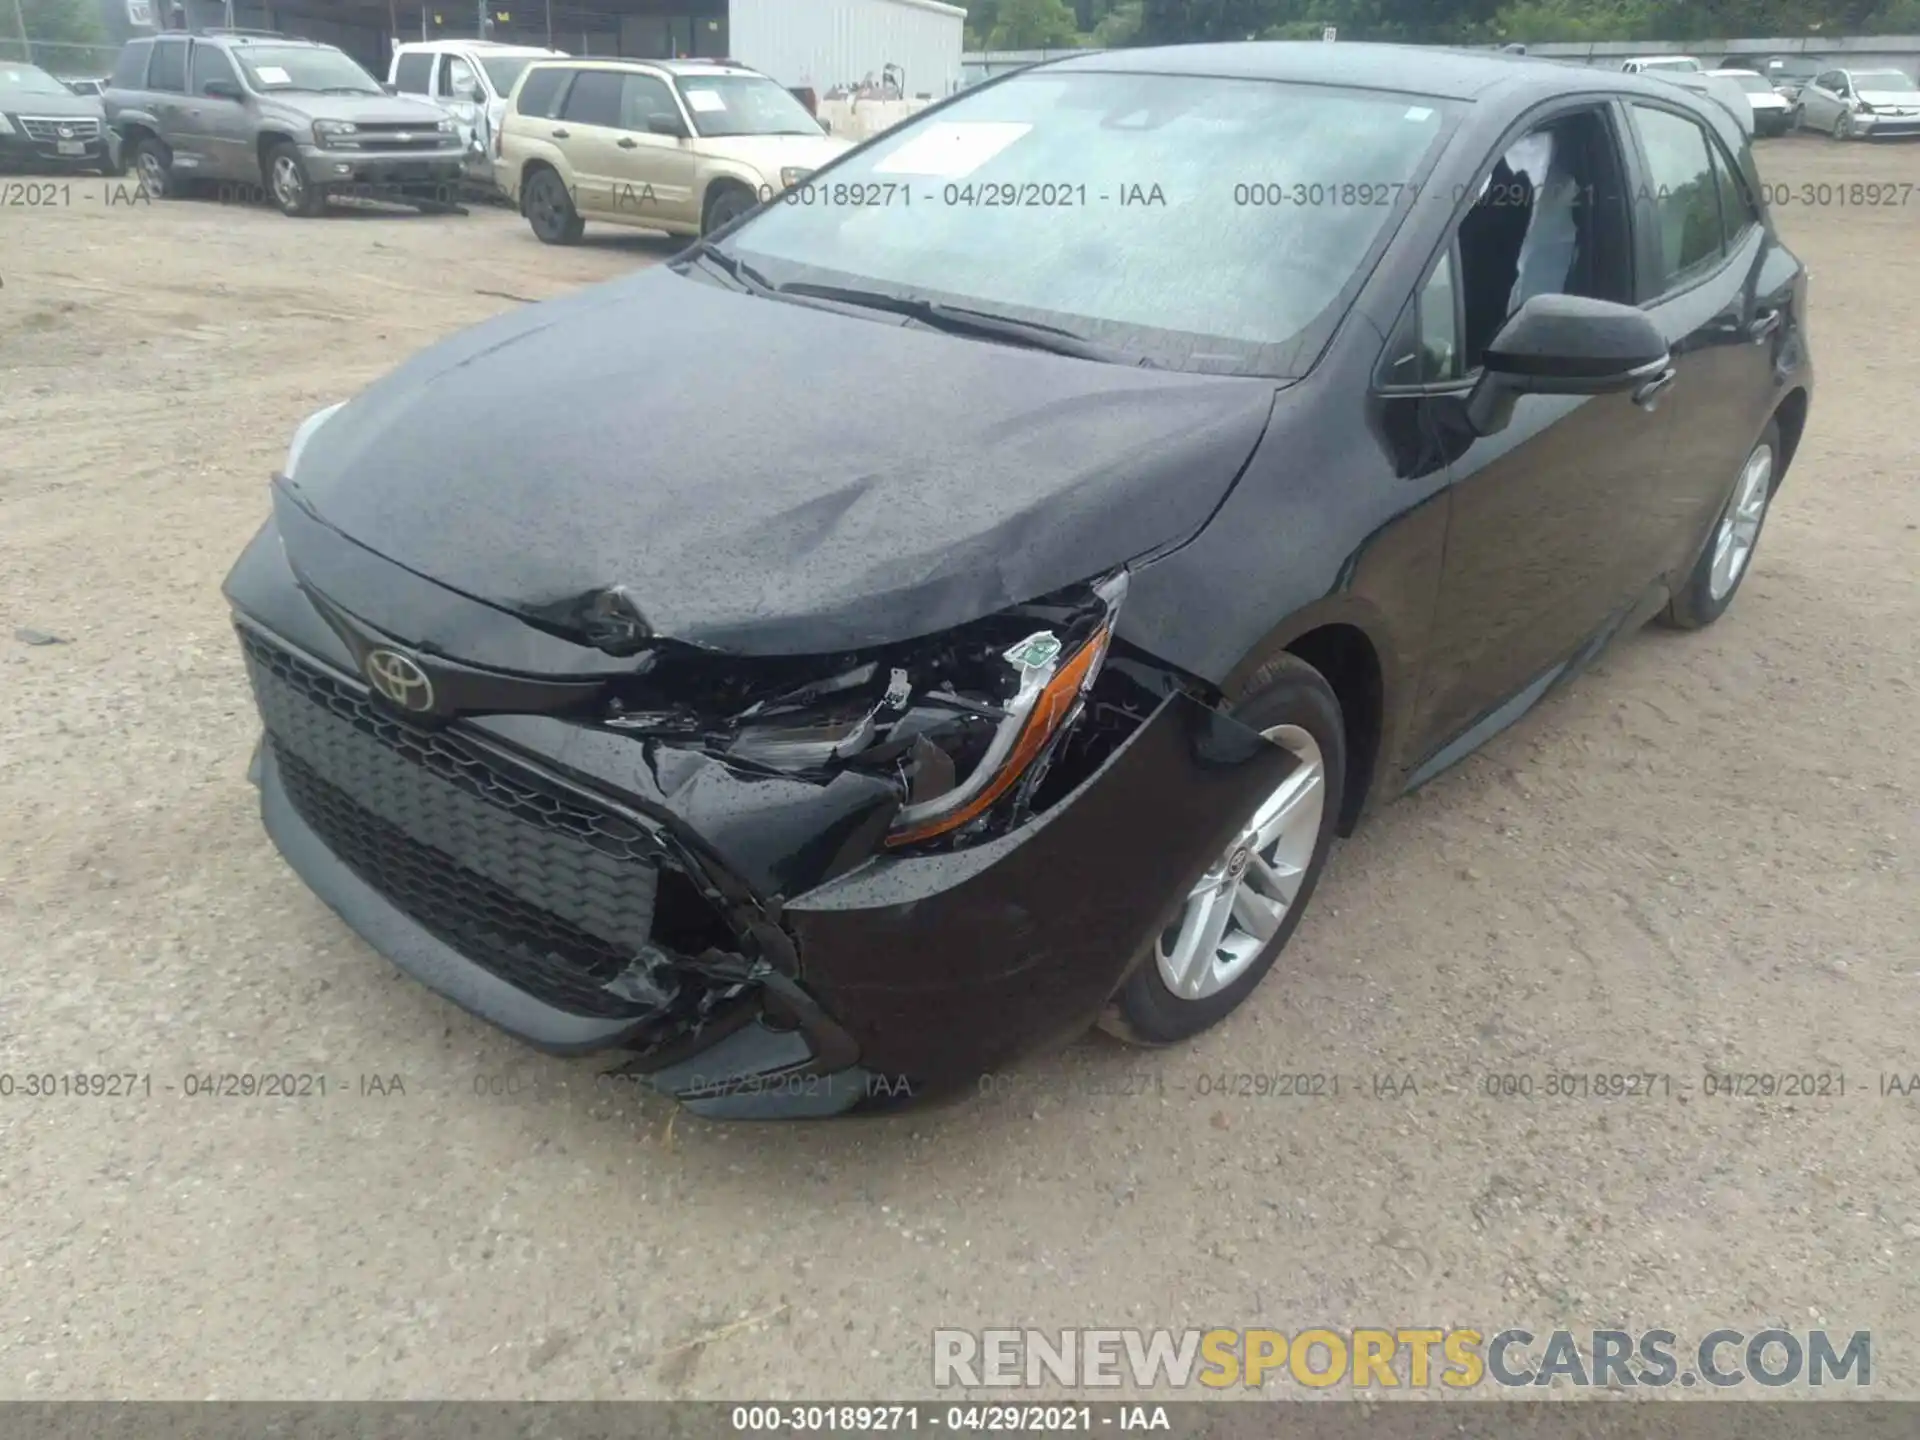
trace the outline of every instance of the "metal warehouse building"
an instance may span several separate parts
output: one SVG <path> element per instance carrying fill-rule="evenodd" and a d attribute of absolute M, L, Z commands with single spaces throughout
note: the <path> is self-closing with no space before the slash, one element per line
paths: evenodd
<path fill-rule="evenodd" d="M 810 86 L 820 94 L 893 73 L 906 96 L 942 97 L 960 88 L 964 9 L 935 0 L 105 0 L 114 39 L 164 26 L 177 5 L 192 29 L 226 25 L 277 30 L 337 44 L 384 78 L 393 40 L 471 37 L 547 46 L 578 54 L 644 57 L 727 56 L 764 71 L 789 87 Z"/>

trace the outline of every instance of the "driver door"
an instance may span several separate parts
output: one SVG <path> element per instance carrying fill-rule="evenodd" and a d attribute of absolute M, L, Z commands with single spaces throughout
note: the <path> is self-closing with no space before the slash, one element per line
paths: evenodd
<path fill-rule="evenodd" d="M 483 143 L 484 105 L 475 101 L 473 95 L 480 83 L 473 65 L 463 56 L 449 52 L 441 55 L 436 69 L 434 99 L 454 120 L 470 158 Z"/>

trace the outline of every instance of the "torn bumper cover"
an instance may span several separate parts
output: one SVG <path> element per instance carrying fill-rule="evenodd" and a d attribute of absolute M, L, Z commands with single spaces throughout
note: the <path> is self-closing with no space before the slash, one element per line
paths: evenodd
<path fill-rule="evenodd" d="M 256 771 L 266 828 L 293 869 L 371 945 L 431 988 L 536 1047 L 562 1054 L 603 1053 L 700 1113 L 729 1118 L 807 1117 L 883 1108 L 962 1089 L 987 1071 L 1086 1028 L 1204 870 L 1295 760 L 1179 687 L 1155 693 L 1110 662 L 1111 685 L 1130 685 L 1124 719 L 1098 692 L 1058 730 L 1062 751 L 992 809 L 1025 808 L 1000 825 L 902 793 L 911 751 L 877 770 L 778 774 L 756 759 L 817 731 L 671 738 L 672 716 L 595 713 L 588 719 L 548 681 L 468 670 L 437 656 L 428 668 L 450 688 L 495 683 L 549 712 L 494 708 L 414 718 L 373 695 L 366 647 L 378 639 L 296 584 L 270 528 L 245 555 L 227 584 L 265 731 Z M 1027 669 L 1008 711 L 1038 715 L 1071 665 L 1024 641 L 1009 658 Z"/>

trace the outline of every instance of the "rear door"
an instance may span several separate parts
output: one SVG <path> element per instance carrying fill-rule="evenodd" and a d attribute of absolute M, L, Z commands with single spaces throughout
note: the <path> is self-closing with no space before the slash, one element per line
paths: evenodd
<path fill-rule="evenodd" d="M 1794 267 L 1767 267 L 1774 245 L 1734 156 L 1715 133 L 1682 106 L 1637 99 L 1625 106 L 1633 139 L 1641 305 L 1659 322 L 1671 347 L 1676 377 L 1666 401 L 1673 414 L 1673 442 L 1663 467 L 1651 473 L 1633 517 L 1644 532 L 1647 575 L 1668 574 L 1692 560 L 1693 548 L 1726 498 L 1772 406 L 1774 361 L 1789 300 Z"/>
<path fill-rule="evenodd" d="M 1830 128 L 1842 109 L 1841 92 L 1845 82 L 1840 71 L 1830 70 L 1819 73 L 1803 90 L 1800 98 L 1804 123 L 1811 128 L 1825 129 Z"/>
<path fill-rule="evenodd" d="M 201 171 L 203 159 L 186 114 L 186 90 L 188 74 L 188 39 L 183 36 L 162 36 L 155 39 L 148 68 L 146 86 L 160 138 L 173 153 L 175 170 L 187 179 Z"/>

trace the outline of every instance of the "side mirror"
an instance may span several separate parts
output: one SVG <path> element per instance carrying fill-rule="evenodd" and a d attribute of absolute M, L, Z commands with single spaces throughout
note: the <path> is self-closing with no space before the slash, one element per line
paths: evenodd
<path fill-rule="evenodd" d="M 244 99 L 244 92 L 236 82 L 225 80 L 209 80 L 202 86 L 203 94 L 210 97 L 238 101 Z"/>
<path fill-rule="evenodd" d="M 833 127 L 831 121 L 824 118 L 816 117 L 822 132 L 829 135 L 833 133 Z"/>
<path fill-rule="evenodd" d="M 686 138 L 687 132 L 684 122 L 677 116 L 666 113 L 653 113 L 648 116 L 647 128 L 650 133 L 678 138 Z"/>
<path fill-rule="evenodd" d="M 468 98 L 475 104 L 485 105 L 488 99 L 487 92 L 483 86 L 477 83 L 470 88 Z"/>
<path fill-rule="evenodd" d="M 1664 380 L 1670 370 L 1670 351 L 1663 332 L 1646 313 L 1634 307 L 1595 299 L 1557 294 L 1531 296 L 1504 325 L 1485 351 L 1483 374 L 1467 400 L 1467 417 L 1475 432 L 1485 437 L 1506 427 L 1518 397 L 1523 394 L 1594 395 L 1635 391 Z"/>
<path fill-rule="evenodd" d="M 396 83 L 390 81 L 381 83 L 381 90 L 386 94 L 390 96 L 395 96 L 400 94 Z"/>

